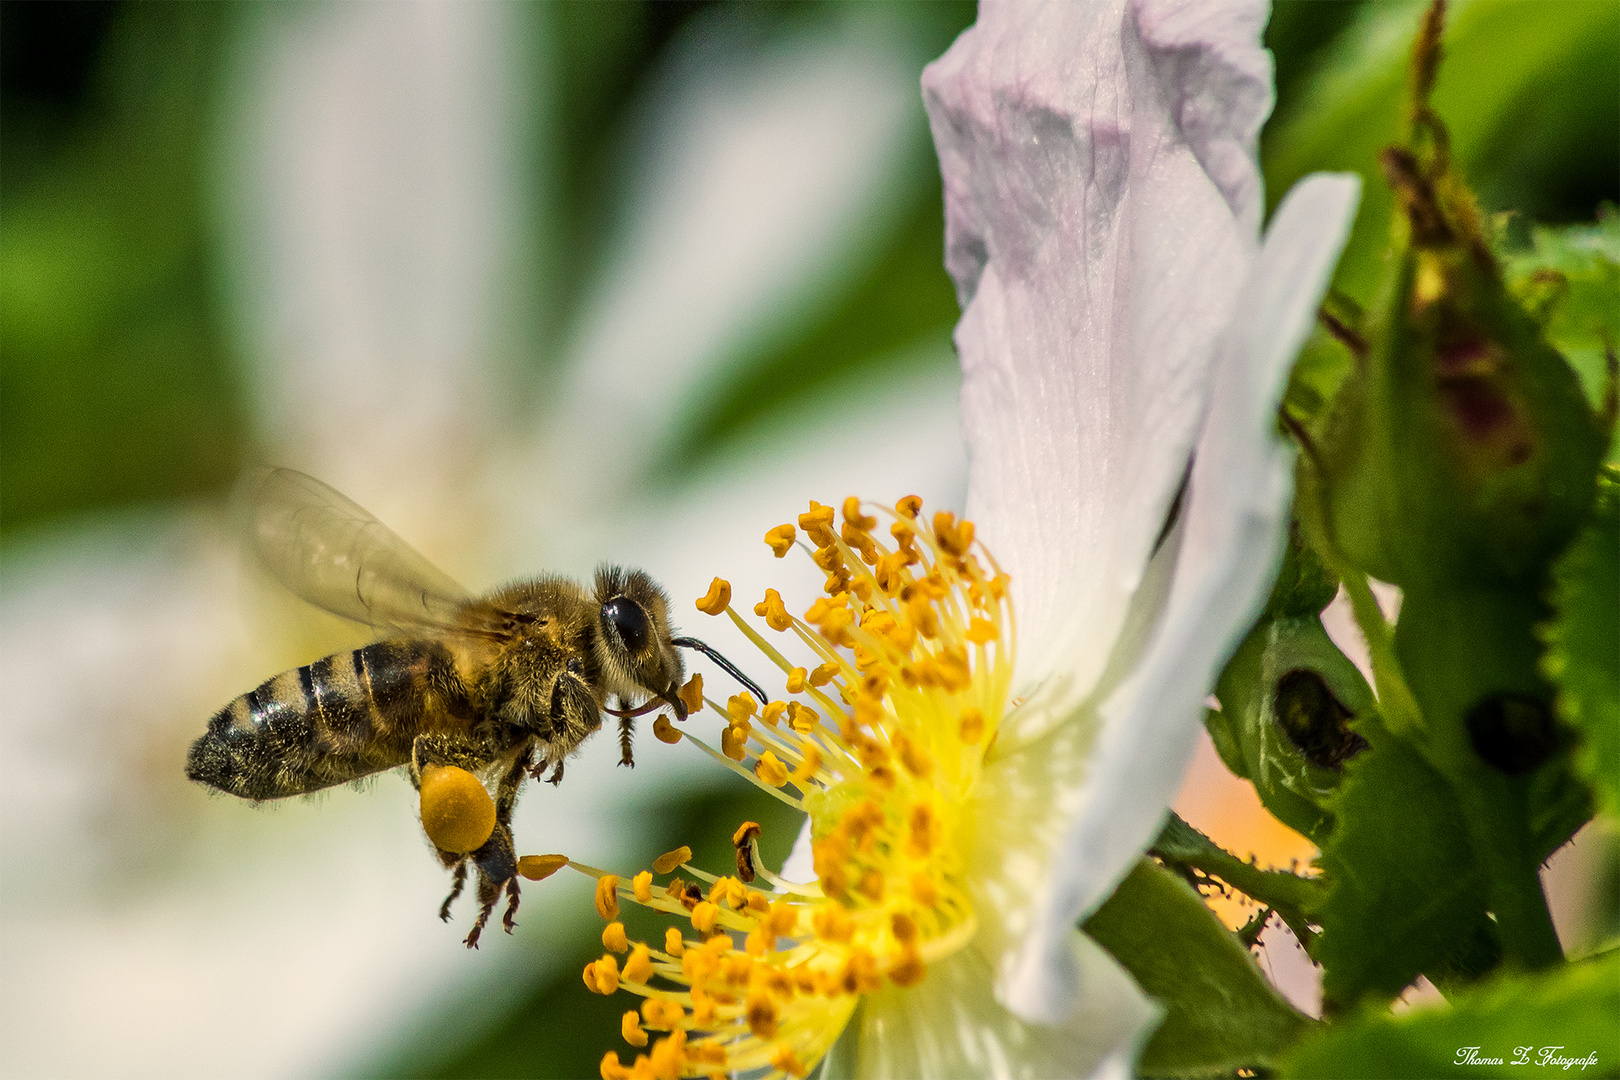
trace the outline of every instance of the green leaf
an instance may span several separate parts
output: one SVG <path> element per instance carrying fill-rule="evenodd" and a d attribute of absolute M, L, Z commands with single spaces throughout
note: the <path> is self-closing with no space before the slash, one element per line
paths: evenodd
<path fill-rule="evenodd" d="M 1370 1011 L 1302 1042 L 1283 1064 L 1280 1075 L 1296 1078 L 1547 1075 L 1620 1076 L 1620 952 L 1535 975 L 1510 975 L 1456 997 L 1446 1006 L 1416 1010 L 1399 1016 Z M 1471 1047 L 1475 1064 L 1466 1063 Z M 1587 1064 L 1564 1064 L 1583 1058 Z"/>
<path fill-rule="evenodd" d="M 1613 205 L 1604 205 L 1595 224 L 1533 228 L 1530 249 L 1503 253 L 1504 268 L 1511 290 L 1540 317 L 1547 340 L 1568 360 L 1579 376 L 1591 404 L 1600 407 L 1607 382 L 1605 350 L 1620 348 L 1620 214 Z"/>
<path fill-rule="evenodd" d="M 1579 733 L 1581 741 L 1575 753 L 1576 767 L 1593 786 L 1602 807 L 1610 813 L 1620 812 L 1620 484 L 1611 468 L 1600 485 L 1594 518 L 1554 566 L 1553 601 L 1556 613 L 1552 623 L 1543 629 L 1547 647 L 1543 662 L 1544 670 L 1558 688 L 1556 706 L 1561 718 Z"/>
<path fill-rule="evenodd" d="M 1613 93 L 1613 57 L 1620 44 L 1620 6 L 1602 3 L 1534 4 L 1476 0 L 1452 5 L 1443 44 L 1445 56 L 1432 102 L 1451 128 L 1451 151 L 1488 210 L 1516 210 L 1534 219 L 1566 219 L 1587 209 L 1570 207 L 1570 182 L 1573 177 L 1612 177 L 1616 127 L 1620 117 L 1620 99 Z M 1410 47 L 1426 2 L 1362 4 L 1353 24 L 1320 53 L 1325 62 L 1287 88 L 1261 138 L 1267 195 L 1273 207 L 1302 176 L 1317 170 L 1356 170 L 1367 181 L 1355 228 L 1335 275 L 1335 286 L 1363 301 L 1370 299 L 1381 271 L 1393 200 L 1376 172 L 1377 153 L 1402 138 Z M 1307 4 L 1308 20 L 1333 19 L 1322 4 Z"/>
<path fill-rule="evenodd" d="M 1143 859 L 1111 897 L 1084 925 L 1086 932 L 1127 968 L 1145 992 L 1161 1001 L 1166 1010 L 1165 1018 L 1144 1049 L 1137 1070 L 1148 1076 L 1195 1077 L 1228 1075 L 1237 1069 L 1270 1066 L 1285 1049 L 1313 1027 L 1310 1020 L 1287 1004 L 1267 982 L 1242 944 L 1218 920 L 1189 885 L 1156 863 Z"/>
<path fill-rule="evenodd" d="M 1322 930 L 1311 948 L 1313 958 L 1324 967 L 1324 996 L 1329 1002 L 1348 1006 L 1368 997 L 1388 1002 L 1422 972 L 1445 969 L 1452 955 L 1477 949 L 1474 939 L 1486 927 L 1484 874 L 1476 862 L 1465 823 L 1446 780 L 1413 749 L 1370 720 L 1357 725 L 1372 747 L 1349 763 L 1333 806 L 1337 826 L 1322 846 L 1321 864 L 1330 890 L 1314 914 Z"/>

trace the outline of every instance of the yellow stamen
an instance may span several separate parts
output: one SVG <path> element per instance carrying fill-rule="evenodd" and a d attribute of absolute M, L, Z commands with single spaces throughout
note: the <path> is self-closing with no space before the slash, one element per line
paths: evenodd
<path fill-rule="evenodd" d="M 707 594 L 696 603 L 698 610 L 711 615 L 721 614 L 729 606 L 731 595 L 731 588 L 730 583 L 721 578 L 715 577 L 712 582 Z"/>
<path fill-rule="evenodd" d="M 701 711 L 704 703 L 701 674 L 694 673 L 688 681 L 680 690 L 677 695 L 690 716 Z"/>
<path fill-rule="evenodd" d="M 605 926 L 602 936 L 602 942 L 605 948 L 614 953 L 623 953 L 629 951 L 630 947 L 622 922 L 615 921 Z"/>
<path fill-rule="evenodd" d="M 586 967 L 583 981 L 599 994 L 621 987 L 646 998 L 639 1017 L 625 1017 L 622 1033 L 633 1046 L 646 1046 L 647 1030 L 669 1031 L 626 1067 L 615 1054 L 602 1059 L 603 1077 L 735 1075 L 805 1076 L 833 1044 L 864 993 L 918 984 L 929 967 L 967 945 L 978 931 L 965 874 L 973 854 L 963 806 L 971 798 L 1009 702 L 1013 629 L 1004 576 L 976 540 L 973 525 L 944 511 L 923 519 L 921 499 L 907 496 L 889 510 L 846 499 L 837 531 L 833 508 L 814 503 L 797 521 L 768 532 L 767 541 L 780 556 L 805 532 L 815 564 L 827 574 L 826 591 L 795 620 L 779 593 L 769 589 L 753 613 L 809 650 L 815 667 L 793 665 L 729 604 L 729 587 L 719 578 L 699 606 L 713 615 L 722 612 L 785 674 L 785 695 L 767 703 L 744 691 L 728 699 L 719 750 L 665 725 L 767 792 L 809 813 L 815 883 L 786 883 L 758 862 L 758 826 L 747 822 L 733 835 L 737 876 L 712 877 L 692 868 L 707 890 L 675 878 L 658 890 L 644 870 L 620 896 L 619 878 L 596 870 L 598 913 L 615 920 L 621 898 L 689 919 L 696 940 L 688 942 L 677 925 L 664 930 L 661 951 L 625 938 L 617 921 L 603 935 L 610 954 Z M 687 848 L 655 860 L 652 873 L 665 874 L 692 859 Z M 680 695 L 691 713 L 703 704 L 696 678 Z"/>

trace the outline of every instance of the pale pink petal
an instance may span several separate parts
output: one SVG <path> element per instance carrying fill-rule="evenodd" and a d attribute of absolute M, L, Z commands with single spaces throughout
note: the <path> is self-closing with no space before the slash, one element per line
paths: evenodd
<path fill-rule="evenodd" d="M 1100 709 L 1101 729 L 1093 743 L 1077 809 L 1060 844 L 1035 919 L 1004 987 L 1009 1006 L 1024 1015 L 1057 1022 L 1084 992 L 1065 945 L 1077 920 L 1107 894 L 1159 828 L 1191 754 L 1208 692 L 1226 659 L 1258 613 L 1276 571 L 1292 495 L 1293 447 L 1278 435 L 1276 413 L 1292 361 L 1308 332 L 1354 218 L 1360 184 L 1354 176 L 1318 175 L 1300 182 L 1280 207 L 1221 346 L 1208 421 L 1199 440 L 1183 522 L 1169 543 L 1179 550 L 1166 606 L 1138 664 Z"/>
<path fill-rule="evenodd" d="M 948 265 L 965 309 L 956 334 L 964 375 L 962 416 L 970 450 L 969 515 L 1013 579 L 1023 683 L 1061 670 L 1071 704 L 1096 689 L 1189 458 L 1206 403 L 1214 345 L 1254 254 L 1261 193 L 1255 158 L 1256 135 L 1271 105 L 1270 59 L 1258 42 L 1266 5 L 1254 0 L 1197 7 L 1121 0 L 1113 3 L 984 4 L 977 24 L 924 73 L 923 86 L 945 182 Z"/>

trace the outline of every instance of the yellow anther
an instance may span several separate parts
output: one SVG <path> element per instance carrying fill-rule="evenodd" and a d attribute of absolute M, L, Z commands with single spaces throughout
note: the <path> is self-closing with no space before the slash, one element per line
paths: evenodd
<path fill-rule="evenodd" d="M 616 1052 L 610 1051 L 604 1055 L 599 1066 L 599 1072 L 602 1080 L 632 1080 L 633 1073 L 621 1063 Z"/>
<path fill-rule="evenodd" d="M 732 986 L 742 986 L 748 984 L 754 965 L 754 958 L 746 952 L 735 952 L 727 955 L 723 958 L 721 966 L 725 981 Z"/>
<path fill-rule="evenodd" d="M 779 591 L 767 588 L 764 600 L 754 607 L 755 614 L 766 619 L 767 625 L 778 631 L 784 631 L 792 627 L 792 618 L 786 609 Z"/>
<path fill-rule="evenodd" d="M 829 527 L 834 521 L 834 512 L 832 508 L 818 503 L 812 500 L 809 505 L 809 510 L 798 517 L 799 527 L 808 530 L 815 526 Z"/>
<path fill-rule="evenodd" d="M 789 773 L 784 764 L 770 751 L 765 751 L 756 764 L 755 773 L 764 782 L 774 787 L 781 787 L 788 781 Z"/>
<path fill-rule="evenodd" d="M 601 917 L 607 920 L 617 919 L 619 914 L 619 906 L 617 894 L 618 876 L 609 874 L 598 879 L 594 900 L 596 910 Z"/>
<path fill-rule="evenodd" d="M 653 872 L 644 870 L 636 874 L 632 880 L 633 895 L 637 902 L 645 905 L 650 903 L 652 898 L 652 892 Z"/>
<path fill-rule="evenodd" d="M 722 732 L 722 750 L 725 756 L 735 761 L 741 762 L 747 757 L 746 746 L 748 735 L 748 730 L 745 726 L 731 725 Z"/>
<path fill-rule="evenodd" d="M 811 686 L 821 687 L 826 685 L 839 675 L 841 668 L 837 663 L 828 662 L 820 665 L 811 671 L 808 680 Z"/>
<path fill-rule="evenodd" d="M 790 670 L 786 682 L 786 689 L 791 694 L 796 694 L 804 692 L 807 683 L 808 673 L 804 667 L 795 667 Z"/>
<path fill-rule="evenodd" d="M 894 745 L 901 764 L 912 776 L 924 780 L 931 776 L 934 768 L 934 763 L 927 751 L 914 740 L 903 732 L 895 732 Z"/>
<path fill-rule="evenodd" d="M 747 954 L 757 959 L 764 956 L 769 949 L 770 943 L 768 935 L 760 930 L 756 929 L 748 934 L 744 943 L 744 949 Z"/>
<path fill-rule="evenodd" d="M 614 953 L 623 953 L 629 950 L 630 946 L 622 922 L 614 921 L 605 927 L 601 937 L 602 942 L 605 948 Z"/>
<path fill-rule="evenodd" d="M 595 988 L 598 993 L 609 995 L 617 991 L 620 979 L 619 968 L 615 957 L 611 955 L 605 955 L 591 965 L 595 970 Z M 587 986 L 591 985 L 588 979 Z"/>
<path fill-rule="evenodd" d="M 645 984 L 652 976 L 654 971 L 649 948 L 644 944 L 637 943 L 634 947 L 630 957 L 626 962 L 622 973 L 625 981 L 637 984 Z"/>
<path fill-rule="evenodd" d="M 766 924 L 773 937 L 791 936 L 797 928 L 799 910 L 788 900 L 780 900 L 770 906 Z"/>
<path fill-rule="evenodd" d="M 660 998 L 646 998 L 641 1007 L 641 1018 L 646 1027 L 657 1030 L 669 1030 L 679 1026 L 685 1015 L 685 1011 L 678 1003 Z"/>
<path fill-rule="evenodd" d="M 535 856 L 523 856 L 518 861 L 518 872 L 525 878 L 535 881 L 543 880 L 567 865 L 569 861 L 566 856 L 554 854 Z"/>
<path fill-rule="evenodd" d="M 857 891 L 874 903 L 881 901 L 885 892 L 886 884 L 885 877 L 879 870 L 872 868 L 864 872 L 857 886 Z"/>
<path fill-rule="evenodd" d="M 675 1030 L 669 1035 L 655 1043 L 652 1049 L 650 1063 L 652 1080 L 680 1080 L 685 1062 L 685 1050 L 686 1036 L 684 1030 Z"/>
<path fill-rule="evenodd" d="M 829 545 L 815 549 L 812 555 L 812 561 L 825 572 L 832 573 L 844 568 L 844 557 L 841 549 L 834 545 Z"/>
<path fill-rule="evenodd" d="M 692 848 L 684 845 L 658 857 L 653 861 L 652 868 L 657 874 L 665 874 L 690 861 L 692 857 Z"/>
<path fill-rule="evenodd" d="M 422 768 L 420 776 L 420 814 L 424 830 L 431 841 L 441 850 L 457 854 L 473 851 L 483 845 L 493 833 L 496 822 L 495 806 L 483 784 L 471 773 L 458 767 L 428 764 Z"/>
<path fill-rule="evenodd" d="M 908 914 L 896 911 L 891 916 L 891 931 L 895 939 L 902 944 L 910 943 L 916 940 L 918 933 L 918 928 L 914 919 Z"/>
<path fill-rule="evenodd" d="M 691 992 L 693 1005 L 692 1018 L 694 1026 L 700 1028 L 713 1028 L 717 1017 L 717 1002 L 698 986 L 694 985 Z"/>
<path fill-rule="evenodd" d="M 797 702 L 791 702 L 788 707 L 788 721 L 790 726 L 794 731 L 804 734 L 814 731 L 819 722 L 819 714 L 813 710 L 801 705 Z"/>
<path fill-rule="evenodd" d="M 705 901 L 696 905 L 691 914 L 691 920 L 694 927 L 700 934 L 706 935 L 712 933 L 718 920 L 719 910 L 718 905 L 711 901 Z"/>
<path fill-rule="evenodd" d="M 868 770 L 867 777 L 873 786 L 885 792 L 892 792 L 896 785 L 897 779 L 893 769 L 884 764 L 875 766 Z"/>
<path fill-rule="evenodd" d="M 819 750 L 811 743 L 807 741 L 802 744 L 801 749 L 803 759 L 793 772 L 790 778 L 796 786 L 803 788 L 814 778 L 822 763 L 822 756 Z"/>
<path fill-rule="evenodd" d="M 779 1015 L 776 1003 L 771 997 L 765 994 L 755 994 L 750 996 L 746 1004 L 746 1020 L 751 1033 L 757 1037 L 764 1039 L 774 1038 L 778 1032 Z"/>
<path fill-rule="evenodd" d="M 938 891 L 931 878 L 920 872 L 916 872 L 912 877 L 910 882 L 912 899 L 922 908 L 932 908 L 938 901 Z"/>
<path fill-rule="evenodd" d="M 912 943 L 904 943 L 900 949 L 897 957 L 891 961 L 888 973 L 889 978 L 896 986 L 907 987 L 920 982 L 926 972 L 926 967 L 918 947 Z"/>
<path fill-rule="evenodd" d="M 858 529 L 869 530 L 877 524 L 877 518 L 861 513 L 859 498 L 853 495 L 846 498 L 843 503 L 842 508 L 846 524 Z"/>
<path fill-rule="evenodd" d="M 985 725 L 983 714 L 979 709 L 971 707 L 963 710 L 959 724 L 959 738 L 965 745 L 977 745 L 984 733 Z"/>
<path fill-rule="evenodd" d="M 784 557 L 793 545 L 797 532 L 791 523 L 786 523 L 769 530 L 765 535 L 765 541 L 771 548 L 774 554 L 778 559 Z"/>
<path fill-rule="evenodd" d="M 931 807 L 925 803 L 920 803 L 913 808 L 908 824 L 907 851 L 915 858 L 927 857 L 937 843 L 939 823 Z"/>
<path fill-rule="evenodd" d="M 861 994 L 873 992 L 882 987 L 882 978 L 879 973 L 876 961 L 872 954 L 864 949 L 857 948 L 852 950 L 840 975 L 840 982 L 845 992 L 851 994 Z"/>
<path fill-rule="evenodd" d="M 899 500 L 895 506 L 896 511 L 903 519 L 914 519 L 920 513 L 923 503 L 921 497 L 914 495 L 909 495 Z"/>
<path fill-rule="evenodd" d="M 630 1010 L 624 1013 L 621 1023 L 621 1035 L 628 1044 L 634 1047 L 645 1047 L 648 1042 L 648 1035 L 641 1029 L 639 1013 L 635 1010 Z"/>
<path fill-rule="evenodd" d="M 727 1053 L 724 1045 L 718 1042 L 708 1041 L 689 1045 L 687 1053 L 691 1060 L 707 1065 L 722 1066 L 727 1063 Z"/>
<path fill-rule="evenodd" d="M 997 639 L 998 633 L 994 624 L 985 618 L 974 616 L 965 635 L 968 640 L 975 644 L 986 644 Z"/>
<path fill-rule="evenodd" d="M 773 1067 L 799 1080 L 808 1075 L 808 1067 L 801 1063 L 792 1047 L 784 1042 L 776 1045 L 773 1049 L 770 1061 Z"/>
<path fill-rule="evenodd" d="M 756 842 L 761 832 L 760 825 L 750 821 L 742 824 L 734 834 L 735 863 L 741 882 L 753 882 L 758 874 L 755 859 L 757 851 Z M 746 906 L 755 894 L 748 890 L 740 898 L 741 902 L 738 906 Z"/>
<path fill-rule="evenodd" d="M 847 631 L 854 622 L 854 616 L 847 608 L 836 607 L 829 610 L 821 621 L 820 628 L 824 637 L 833 644 L 840 645 L 851 643 Z"/>
<path fill-rule="evenodd" d="M 840 536 L 848 546 L 859 553 L 863 561 L 869 565 L 875 565 L 880 556 L 873 540 L 866 532 L 851 525 L 847 524 L 840 531 Z"/>
<path fill-rule="evenodd" d="M 728 713 L 734 724 L 742 724 L 754 716 L 758 708 L 758 704 L 746 690 L 728 699 L 727 708 Z"/>
<path fill-rule="evenodd" d="M 834 905 L 817 910 L 812 916 L 812 928 L 819 938 L 835 944 L 847 943 L 853 935 L 855 928 L 855 921 L 842 907 Z"/>
<path fill-rule="evenodd" d="M 959 557 L 965 555 L 973 542 L 975 532 L 973 522 L 966 520 L 956 523 L 954 515 L 947 511 L 941 511 L 935 514 L 934 523 L 936 538 L 941 548 L 950 555 Z"/>
<path fill-rule="evenodd" d="M 694 714 L 702 710 L 704 704 L 702 675 L 695 672 L 685 685 L 679 690 L 677 695 L 685 707 L 688 714 Z"/>
<path fill-rule="evenodd" d="M 762 917 L 768 916 L 770 909 L 770 902 L 767 895 L 755 889 L 749 889 L 745 899 L 744 908 L 751 916 Z"/>
<path fill-rule="evenodd" d="M 685 946 L 683 938 L 678 928 L 670 925 L 665 931 L 664 952 L 673 957 L 679 958 L 685 951 Z"/>
<path fill-rule="evenodd" d="M 696 606 L 701 612 L 712 615 L 718 615 L 725 611 L 729 605 L 731 596 L 731 585 L 722 578 L 715 577 L 712 582 L 707 594 L 697 602 Z"/>
<path fill-rule="evenodd" d="M 788 709 L 788 702 L 778 700 L 768 703 L 763 710 L 761 716 L 762 721 L 768 725 L 773 727 L 777 726 L 782 716 Z M 795 669 L 801 671 L 804 669 Z"/>
<path fill-rule="evenodd" d="M 675 728 L 667 715 L 661 713 L 655 720 L 653 726 L 653 732 L 656 738 L 661 742 L 672 745 L 678 743 L 682 737 L 681 732 Z"/>

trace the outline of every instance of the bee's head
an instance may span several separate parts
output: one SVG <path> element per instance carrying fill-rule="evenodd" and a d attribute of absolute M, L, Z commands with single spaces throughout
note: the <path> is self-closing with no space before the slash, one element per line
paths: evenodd
<path fill-rule="evenodd" d="M 670 703 L 680 715 L 684 712 L 676 693 L 684 679 L 683 661 L 671 641 L 667 594 L 645 573 L 606 565 L 597 571 L 595 585 L 599 611 L 599 637 L 602 666 L 608 688 L 623 697 L 654 695 Z"/>

